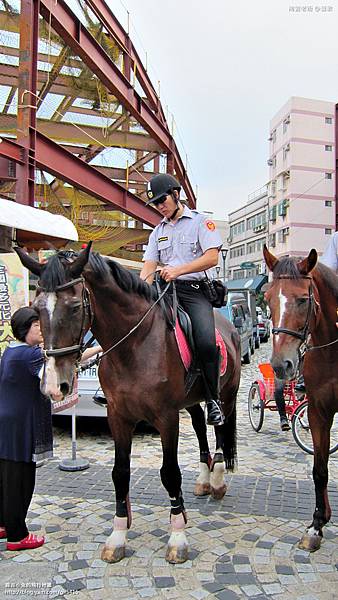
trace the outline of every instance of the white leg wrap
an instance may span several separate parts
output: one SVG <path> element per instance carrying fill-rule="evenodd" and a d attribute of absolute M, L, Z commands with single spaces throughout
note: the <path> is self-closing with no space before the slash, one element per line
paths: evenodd
<path fill-rule="evenodd" d="M 225 467 L 224 462 L 218 462 L 220 463 L 215 463 L 213 470 L 210 475 L 210 483 L 212 488 L 217 489 L 218 489 L 224 485 L 224 483 Z"/>
<path fill-rule="evenodd" d="M 307 529 L 307 534 L 310 536 L 317 536 L 319 535 L 319 531 L 314 528 L 314 526 L 312 526 Z"/>
<path fill-rule="evenodd" d="M 113 524 L 114 529 L 110 536 L 106 539 L 106 547 L 112 548 L 116 547 L 125 546 L 126 541 L 127 529 L 127 517 L 119 517 L 115 516 L 114 519 L 114 526 Z"/>
<path fill-rule="evenodd" d="M 209 484 L 210 482 L 210 473 L 208 465 L 204 463 L 200 462 L 200 473 L 197 479 L 197 483 L 202 484 Z"/>

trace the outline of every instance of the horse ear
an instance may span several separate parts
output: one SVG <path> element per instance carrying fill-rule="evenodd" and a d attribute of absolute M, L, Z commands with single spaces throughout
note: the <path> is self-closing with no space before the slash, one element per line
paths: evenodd
<path fill-rule="evenodd" d="M 318 255 L 316 250 L 315 249 L 311 249 L 307 258 L 297 263 L 297 267 L 299 271 L 302 275 L 306 275 L 311 272 L 316 265 L 318 259 Z"/>
<path fill-rule="evenodd" d="M 43 265 L 41 264 L 22 249 L 22 248 L 18 247 L 14 247 L 15 252 L 17 253 L 21 262 L 29 271 L 38 276 L 40 276 Z"/>
<path fill-rule="evenodd" d="M 266 245 L 267 244 L 264 244 L 263 249 L 263 253 L 266 264 L 270 271 L 273 271 L 277 263 L 279 262 L 277 258 L 271 253 L 269 251 Z"/>
<path fill-rule="evenodd" d="M 74 262 L 71 264 L 70 268 L 70 272 L 73 277 L 76 278 L 80 276 L 83 270 L 89 259 L 89 257 L 91 249 L 92 241 L 90 241 L 87 245 L 85 249 L 81 251 L 81 252 Z"/>

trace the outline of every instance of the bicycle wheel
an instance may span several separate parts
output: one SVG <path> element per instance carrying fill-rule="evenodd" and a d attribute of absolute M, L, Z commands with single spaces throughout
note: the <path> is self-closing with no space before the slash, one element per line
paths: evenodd
<path fill-rule="evenodd" d="M 308 402 L 305 402 L 298 406 L 293 415 L 292 420 L 292 432 L 295 440 L 299 447 L 310 455 L 314 454 L 312 438 L 308 420 Z M 336 431 L 335 422 L 334 420 L 331 430 L 331 442 L 329 454 L 332 454 L 338 450 L 338 443 L 336 443 Z"/>
<path fill-rule="evenodd" d="M 263 424 L 264 416 L 264 403 L 261 397 L 259 385 L 255 383 L 251 385 L 248 396 L 248 409 L 250 422 L 253 428 L 257 432 L 259 432 Z"/>

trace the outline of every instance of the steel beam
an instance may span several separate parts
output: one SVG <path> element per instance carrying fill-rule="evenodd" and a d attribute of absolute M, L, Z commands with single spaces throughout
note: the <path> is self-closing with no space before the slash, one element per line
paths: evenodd
<path fill-rule="evenodd" d="M 40 133 L 36 131 L 36 165 L 40 168 L 63 180 L 108 204 L 120 211 L 140 220 L 148 225 L 154 226 L 160 222 L 160 215 L 156 210 L 149 206 L 145 206 L 145 203 L 136 196 L 128 191 L 120 185 L 112 181 L 97 170 L 69 152 L 56 143 L 47 138 Z"/>
<path fill-rule="evenodd" d="M 165 152 L 173 152 L 175 171 L 186 192 L 190 204 L 195 206 L 195 196 L 184 166 L 174 141 L 166 126 L 141 97 L 95 39 L 82 25 L 80 21 L 67 6 L 64 0 L 58 0 L 57 5 L 54 0 L 40 0 L 40 13 L 48 23 L 51 13 L 51 25 L 55 30 L 98 77 L 111 92 L 137 120 Z"/>
<path fill-rule="evenodd" d="M 158 96 L 144 67 L 127 33 L 116 18 L 104 0 L 85 0 L 99 20 L 103 23 L 108 31 L 118 43 L 121 47 L 124 53 L 129 55 L 132 69 L 136 68 L 136 76 L 150 104 L 151 108 L 161 115 L 161 120 L 165 122 Z"/>
<path fill-rule="evenodd" d="M 14 161 L 17 163 L 24 165 L 25 163 L 25 151 L 23 147 L 12 141 L 8 139 L 0 137 L 0 155 L 4 157 Z"/>
<path fill-rule="evenodd" d="M 35 158 L 36 100 L 37 78 L 37 61 L 39 30 L 39 0 L 21 0 L 20 17 L 20 44 L 18 84 L 17 142 L 25 148 L 25 164 L 17 163 L 16 201 L 22 204 L 34 205 L 35 166 L 34 162 Z"/>
<path fill-rule="evenodd" d="M 41 0 L 41 7 L 40 12 L 48 23 L 51 12 L 51 25 L 55 30 L 98 77 L 103 83 L 135 117 L 138 121 L 156 140 L 160 146 L 171 150 L 172 139 L 165 127 L 133 88 L 131 83 L 124 76 L 100 45 L 67 6 L 63 0 L 58 0 L 57 4 L 52 0 Z"/>
<path fill-rule="evenodd" d="M 45 135 L 61 143 L 69 141 L 74 144 L 83 144 L 94 145 L 102 151 L 110 147 L 125 148 L 125 149 L 150 151 L 155 152 L 162 152 L 155 140 L 148 135 L 125 131 L 112 131 L 106 136 L 101 128 L 80 124 L 76 127 L 71 123 L 67 122 L 53 121 L 42 119 L 38 119 L 38 129 Z M 1 131 L 8 134 L 16 134 L 16 119 L 15 115 L 10 115 L 1 115 Z M 94 143 L 97 140 L 99 144 Z"/>

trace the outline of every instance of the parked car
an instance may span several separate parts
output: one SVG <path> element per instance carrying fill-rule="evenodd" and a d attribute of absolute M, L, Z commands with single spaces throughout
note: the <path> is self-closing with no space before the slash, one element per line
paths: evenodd
<path fill-rule="evenodd" d="M 261 307 L 256 307 L 257 323 L 260 338 L 262 342 L 267 342 L 270 336 L 271 330 L 270 320 L 267 316 L 263 311 Z"/>
<path fill-rule="evenodd" d="M 247 300 L 244 294 L 229 292 L 227 303 L 224 307 L 218 309 L 223 316 L 233 323 L 239 333 L 241 345 L 241 355 L 242 359 L 245 364 L 250 364 L 251 360 L 251 356 L 254 352 L 255 348 L 252 319 Z"/>

